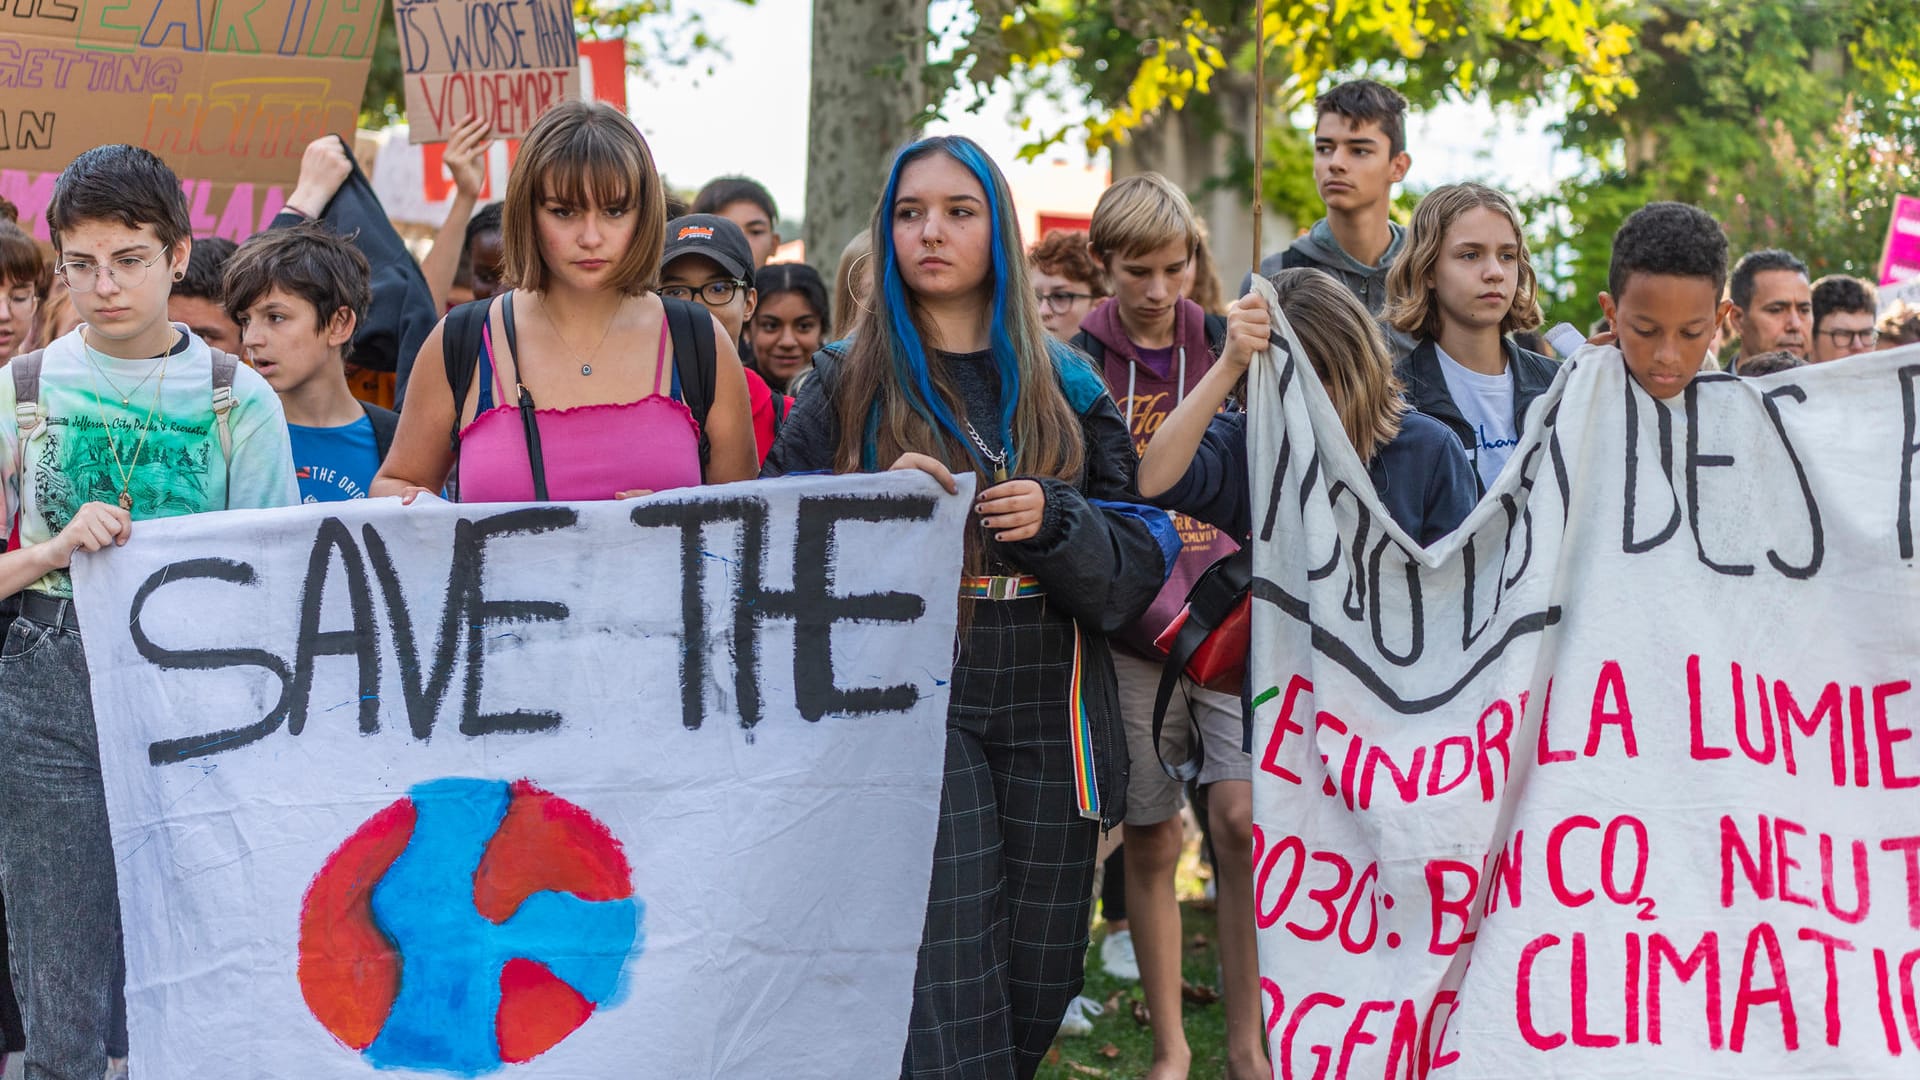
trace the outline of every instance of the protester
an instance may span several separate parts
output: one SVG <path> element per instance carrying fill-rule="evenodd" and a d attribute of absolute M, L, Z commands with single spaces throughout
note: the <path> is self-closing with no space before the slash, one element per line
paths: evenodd
<path fill-rule="evenodd" d="M 864 312 L 873 284 L 871 235 L 864 232 L 850 240 L 841 253 L 836 270 L 833 305 L 834 321 L 831 336 L 834 340 L 843 340 L 851 334 L 860 314 Z"/>
<path fill-rule="evenodd" d="M 1182 294 L 1196 303 L 1208 314 L 1225 318 L 1227 303 L 1211 251 L 1208 230 L 1204 221 L 1196 218 L 1198 233 L 1194 256 L 1189 266 Z"/>
<path fill-rule="evenodd" d="M 1812 302 L 1806 264 L 1792 254 L 1779 249 L 1766 249 L 1745 254 L 1734 267 L 1728 288 L 1731 301 L 1730 319 L 1739 339 L 1739 350 L 1729 369 L 1739 374 L 1745 358 L 1776 350 L 1787 350 L 1804 359 L 1808 357 L 1808 334 L 1812 325 Z"/>
<path fill-rule="evenodd" d="M 372 301 L 356 332 L 353 351 L 357 368 L 394 373 L 394 401 L 405 400 L 413 360 L 441 314 L 423 272 L 394 227 L 371 184 L 338 136 L 325 134 L 306 146 L 296 187 L 269 227 L 282 228 L 316 219 L 350 241 L 362 252 L 370 266 Z"/>
<path fill-rule="evenodd" d="M 35 336 L 36 321 L 47 292 L 50 272 L 39 245 L 10 219 L 0 216 L 0 364 L 28 349 Z"/>
<path fill-rule="evenodd" d="M 1315 184 L 1328 213 L 1285 251 L 1260 262 L 1260 273 L 1270 276 L 1283 268 L 1314 267 L 1327 271 L 1347 286 L 1375 317 L 1384 313 L 1388 297 L 1386 276 L 1404 241 L 1404 230 L 1390 218 L 1393 186 L 1404 179 L 1412 161 L 1405 150 L 1406 99 L 1397 92 L 1371 80 L 1357 79 L 1335 86 L 1316 99 L 1317 120 L 1313 140 Z M 1395 359 L 1409 354 L 1416 342 L 1382 324 Z"/>
<path fill-rule="evenodd" d="M 223 302 L 223 278 L 225 266 L 237 247 L 232 240 L 210 236 L 194 242 L 185 277 L 174 285 L 168 300 L 168 319 L 175 323 L 184 324 L 211 348 L 237 356 L 241 350 L 239 328 L 230 317 Z"/>
<path fill-rule="evenodd" d="M 1097 835 L 1125 814 L 1114 685 L 1105 637 L 1139 616 L 1159 588 L 1175 539 L 1163 513 L 1128 504 L 1134 458 L 1122 419 L 1086 362 L 1047 337 L 1031 301 L 1017 218 L 1004 176 L 974 142 L 951 136 L 920 140 L 897 155 L 872 223 L 876 288 L 849 341 L 826 346 L 763 473 L 923 469 L 954 492 L 948 462 L 976 472 L 979 526 L 966 532 L 963 624 L 951 684 L 946 773 L 930 897 L 902 1075 L 911 1078 L 1032 1077 L 1082 982 Z M 1091 747 L 1089 771 L 1078 770 L 1075 746 Z"/>
<path fill-rule="evenodd" d="M 1878 349 L 1886 350 L 1920 342 L 1920 308 L 1906 301 L 1896 301 L 1881 317 L 1877 327 L 1879 338 Z"/>
<path fill-rule="evenodd" d="M 771 195 L 763 185 L 746 177 L 733 176 L 715 179 L 703 187 L 695 196 L 691 209 L 693 214 L 713 214 L 726 218 L 736 224 L 746 236 L 753 252 L 753 268 L 757 270 L 765 266 L 781 243 L 777 208 Z"/>
<path fill-rule="evenodd" d="M 450 131 L 443 152 L 443 163 L 453 182 L 455 194 L 433 244 L 420 266 L 436 311 L 446 311 L 451 291 L 469 257 L 470 222 L 479 194 L 487 180 L 488 157 L 492 144 L 490 122 L 476 114 Z"/>
<path fill-rule="evenodd" d="M 773 264 L 755 273 L 757 304 L 747 331 L 755 371 L 779 394 L 792 394 L 792 381 L 806 371 L 815 352 L 824 344 L 826 328 L 830 322 L 826 287 L 819 274 L 806 264 Z"/>
<path fill-rule="evenodd" d="M 771 388 L 753 369 L 744 343 L 746 322 L 754 315 L 757 304 L 751 249 L 744 234 L 732 221 L 715 215 L 695 214 L 669 221 L 660 274 L 660 296 L 678 301 L 695 302 L 710 312 L 741 354 L 756 444 L 756 465 L 766 457 L 791 403 L 783 398 L 776 404 Z"/>
<path fill-rule="evenodd" d="M 1878 300 L 1874 286 L 1859 278 L 1835 273 L 1813 282 L 1810 292 L 1812 339 L 1810 362 L 1823 363 L 1874 351 L 1879 337 L 1875 322 Z"/>
<path fill-rule="evenodd" d="M 1059 342 L 1070 343 L 1078 332 L 1085 317 L 1107 293 L 1100 267 L 1087 250 L 1087 233 L 1083 230 L 1060 230 L 1048 234 L 1028 252 L 1029 270 L 1044 329 Z"/>
<path fill-rule="evenodd" d="M 1806 365 L 1809 361 L 1784 350 L 1777 350 L 1744 360 L 1741 366 L 1740 376 L 1745 377 L 1757 377 L 1775 373 Z"/>
<path fill-rule="evenodd" d="M 369 269 L 358 249 L 326 228 L 312 224 L 258 234 L 242 245 L 226 269 L 224 286 L 229 310 L 241 330 L 248 360 L 280 396 L 290 432 L 295 470 L 303 503 L 365 498 L 392 440 L 399 418 L 391 411 L 355 399 L 349 388 L 345 369 L 358 321 L 370 305 Z"/>
<path fill-rule="evenodd" d="M 1212 366 L 1226 337 L 1226 321 L 1182 296 L 1199 242 L 1199 229 L 1185 194 L 1157 172 L 1125 177 L 1102 194 L 1092 216 L 1087 248 L 1116 293 L 1088 314 L 1072 344 L 1094 359 L 1128 423 L 1131 440 L 1139 450 Z M 1192 1057 L 1182 1022 L 1181 963 L 1183 940 L 1174 873 L 1183 847 L 1183 785 L 1163 772 L 1154 738 L 1154 712 L 1165 656 L 1153 641 L 1178 614 L 1194 581 L 1235 546 L 1212 527 L 1181 521 L 1183 544 L 1172 573 L 1143 619 L 1117 638 L 1114 660 L 1131 768 L 1124 835 L 1126 902 L 1132 944 L 1154 1037 L 1152 1077 L 1165 1080 L 1186 1076 Z M 1198 784 L 1208 789 L 1209 832 L 1219 853 L 1219 915 L 1231 1075 L 1267 1076 L 1259 1009 L 1251 876 L 1251 757 L 1243 748 L 1239 700 L 1185 681 L 1168 714 L 1166 729 L 1182 744 L 1189 729 L 1198 728 L 1205 752 Z"/>
<path fill-rule="evenodd" d="M 1597 343 L 1619 345 L 1626 367 L 1640 387 L 1657 400 L 1670 400 L 1682 393 L 1700 371 L 1716 326 L 1734 310 L 1734 301 L 1720 299 L 1727 282 L 1727 238 L 1716 221 L 1699 207 L 1673 202 L 1654 202 L 1634 211 L 1614 234 L 1607 289 L 1597 299 L 1612 330 Z M 1784 316 L 1775 325 L 1787 325 Z"/>
<path fill-rule="evenodd" d="M 504 247 L 501 224 L 501 204 L 495 201 L 480 209 L 467 223 L 465 239 L 471 293 L 474 300 L 487 300 L 503 291 Z"/>
<path fill-rule="evenodd" d="M 13 378 L 0 378 L 0 478 L 9 518 L 18 512 L 20 547 L 0 556 L 0 595 L 20 594 L 21 612 L 9 629 L 0 667 L 0 788 L 8 797 L 0 821 L 0 891 L 6 898 L 11 946 L 30 959 L 19 965 L 29 1076 L 90 1080 L 105 1073 L 120 944 L 115 875 L 82 637 L 67 569 L 72 554 L 126 543 L 137 520 L 225 509 L 289 505 L 297 499 L 284 420 L 271 388 L 252 370 L 218 362 L 203 340 L 167 322 L 168 293 L 186 274 L 192 245 L 187 207 L 176 175 L 148 150 L 112 144 L 82 153 L 58 176 L 46 213 L 59 268 L 86 325 L 40 352 L 12 360 Z"/>
<path fill-rule="evenodd" d="M 707 482 L 720 483 L 753 477 L 755 452 L 746 388 L 732 340 L 704 308 L 663 299 L 654 293 L 666 233 L 661 183 L 645 141 L 627 117 L 603 103 L 566 102 L 545 113 L 525 138 L 510 176 L 502 216 L 508 292 L 454 311 L 427 337 L 416 365 L 418 384 L 373 487 L 374 496 L 440 492 L 459 454 L 461 500 L 472 502 L 607 499 Z M 712 352 L 671 348 L 673 319 L 684 319 L 690 337 L 703 322 L 713 336 Z M 682 385 L 712 387 L 703 417 L 690 409 Z"/>
<path fill-rule="evenodd" d="M 1281 308 L 1313 367 L 1389 515 L 1417 544 L 1430 545 L 1454 530 L 1474 506 L 1478 485 L 1460 440 L 1439 421 L 1414 411 L 1404 400 L 1376 323 L 1343 284 L 1321 270 L 1284 270 L 1271 278 Z M 1220 361 L 1161 426 L 1142 457 L 1138 489 L 1150 499 L 1213 524 L 1235 537 L 1249 536 L 1252 516 L 1245 412 L 1216 412 L 1244 376 L 1253 357 L 1266 353 L 1272 326 L 1263 299 L 1249 294 L 1230 308 L 1227 346 Z"/>
<path fill-rule="evenodd" d="M 1542 320 L 1535 277 L 1517 208 L 1505 194 L 1474 182 L 1439 187 L 1422 198 L 1388 278 L 1387 324 L 1419 342 L 1395 369 L 1415 410 L 1441 421 L 1459 437 L 1476 471 L 1482 493 L 1493 484 L 1518 443 L 1529 405 L 1551 385 L 1559 367 L 1554 361 L 1520 347 L 1505 335 L 1538 327 Z"/>

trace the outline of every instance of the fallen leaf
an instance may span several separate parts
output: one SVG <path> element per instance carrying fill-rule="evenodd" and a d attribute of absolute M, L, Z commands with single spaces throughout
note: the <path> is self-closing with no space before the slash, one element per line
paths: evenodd
<path fill-rule="evenodd" d="M 1116 991 L 1104 1002 L 1104 1014 L 1117 1015 L 1119 1011 L 1119 1004 L 1122 998 L 1122 991 Z"/>
<path fill-rule="evenodd" d="M 1110 1060 L 1115 1059 L 1120 1055 L 1119 1047 L 1109 1042 L 1098 1051 L 1100 1055 Z"/>
<path fill-rule="evenodd" d="M 1068 1069 L 1075 1074 L 1093 1077 L 1104 1077 L 1108 1075 L 1107 1071 L 1070 1061 L 1066 1063 Z"/>
<path fill-rule="evenodd" d="M 1209 984 L 1199 984 L 1183 981 L 1182 986 L 1182 999 L 1189 1003 L 1199 1005 L 1208 1005 L 1216 1003 L 1219 999 L 1219 992 Z"/>
<path fill-rule="evenodd" d="M 1150 1027 L 1151 1020 L 1146 1004 L 1142 1001 L 1135 1001 L 1132 1005 L 1131 1015 L 1136 1024 L 1142 1027 Z"/>
<path fill-rule="evenodd" d="M 1051 1048 L 1045 1057 L 1045 1061 L 1049 1064 L 1057 1065 L 1061 1063 L 1062 1055 L 1060 1048 L 1056 1045 Z"/>
<path fill-rule="evenodd" d="M 1191 947 L 1195 950 L 1200 950 L 1206 948 L 1210 943 L 1209 937 L 1203 933 L 1195 933 L 1192 937 L 1190 943 Z"/>

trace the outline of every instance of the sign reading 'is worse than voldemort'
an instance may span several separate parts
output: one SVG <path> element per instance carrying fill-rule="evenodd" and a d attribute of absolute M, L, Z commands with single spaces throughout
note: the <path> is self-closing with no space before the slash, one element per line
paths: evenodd
<path fill-rule="evenodd" d="M 297 174 L 304 146 L 323 133 L 352 134 L 377 33 L 383 0 L 264 0 L 237 4 L 218 0 L 19 0 L 0 7 L 0 195 L 19 206 L 23 225 L 47 239 L 44 212 L 57 174 L 80 152 L 105 143 L 137 144 L 158 153 L 182 178 L 196 233 L 246 237 L 272 219 Z"/>
<path fill-rule="evenodd" d="M 452 129 L 473 115 L 488 119 L 495 137 L 523 136 L 539 117 L 562 101 L 580 98 L 579 52 L 569 0 L 397 0 L 396 21 L 402 48 L 410 142 L 443 142 Z"/>

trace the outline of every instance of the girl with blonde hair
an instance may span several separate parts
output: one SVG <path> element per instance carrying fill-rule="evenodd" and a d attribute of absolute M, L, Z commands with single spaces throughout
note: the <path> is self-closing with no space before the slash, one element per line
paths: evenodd
<path fill-rule="evenodd" d="M 1011 193 L 999 168 L 970 139 L 946 136 L 917 141 L 897 155 L 871 226 L 873 289 L 849 339 L 824 347 L 762 474 L 921 469 L 955 492 L 952 469 L 977 476 L 977 524 L 966 531 L 961 623 L 948 715 L 946 770 L 929 899 L 902 1075 L 913 1078 L 1032 1077 L 1082 985 L 1097 835 L 1124 814 L 1125 758 L 1106 637 L 1142 612 L 1158 589 L 1178 540 L 1164 512 L 1129 504 L 1135 459 L 1124 423 L 1098 374 L 1075 352 L 1046 336 L 1034 301 Z"/>
<path fill-rule="evenodd" d="M 1395 329 L 1413 336 L 1418 344 L 1397 368 L 1413 408 L 1446 424 L 1468 450 L 1482 492 L 1494 482 L 1518 442 L 1528 405 L 1553 382 L 1558 363 L 1520 347 L 1507 335 L 1537 327 L 1542 321 L 1536 282 L 1517 208 L 1506 194 L 1478 183 L 1441 186 L 1425 196 L 1416 210 L 1402 250 L 1388 272 L 1386 321 Z"/>
<path fill-rule="evenodd" d="M 1391 518 L 1417 543 L 1428 547 L 1458 526 L 1476 502 L 1477 488 L 1464 449 L 1441 422 L 1407 408 L 1378 325 L 1344 284 L 1319 269 L 1296 268 L 1272 275 L 1279 306 L 1295 333 Z M 1245 412 L 1218 412 L 1245 375 L 1253 357 L 1267 351 L 1271 324 L 1264 299 L 1251 293 L 1230 308 L 1227 346 L 1220 360 L 1157 431 L 1142 458 L 1138 479 L 1140 493 L 1158 503 L 1209 523 L 1243 541 L 1251 531 L 1251 502 Z"/>

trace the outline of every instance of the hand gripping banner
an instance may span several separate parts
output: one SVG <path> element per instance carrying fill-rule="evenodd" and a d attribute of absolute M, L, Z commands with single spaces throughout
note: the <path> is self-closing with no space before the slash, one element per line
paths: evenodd
<path fill-rule="evenodd" d="M 1509 466 L 1457 533 L 1423 552 L 1387 516 L 1298 340 L 1275 309 L 1276 346 L 1251 372 L 1254 558 L 1254 858 L 1264 1010 L 1276 1075 L 1283 1078 L 1522 1077 L 1906 1077 L 1920 1067 L 1920 697 L 1913 685 L 1920 648 L 1920 581 L 1913 561 L 1920 349 L 1911 348 L 1750 380 L 1709 373 L 1668 403 L 1641 391 L 1613 348 L 1583 348 L 1532 410 Z"/>

